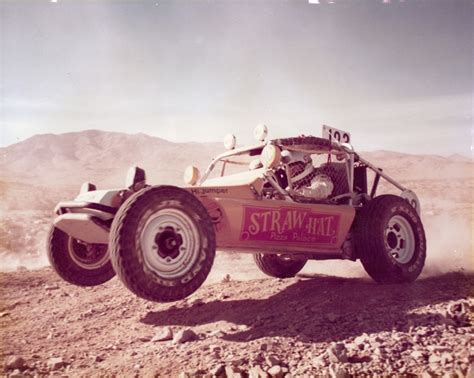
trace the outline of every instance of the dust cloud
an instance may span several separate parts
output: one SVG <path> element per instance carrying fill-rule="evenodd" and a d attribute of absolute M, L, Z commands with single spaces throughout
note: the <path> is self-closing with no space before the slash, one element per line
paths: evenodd
<path fill-rule="evenodd" d="M 474 259 L 472 239 L 473 231 L 473 225 L 471 220 L 460 217 L 447 214 L 430 217 L 424 217 L 424 224 L 427 240 L 427 257 L 422 276 L 433 276 L 456 271 L 463 271 L 470 272 L 474 271 Z"/>

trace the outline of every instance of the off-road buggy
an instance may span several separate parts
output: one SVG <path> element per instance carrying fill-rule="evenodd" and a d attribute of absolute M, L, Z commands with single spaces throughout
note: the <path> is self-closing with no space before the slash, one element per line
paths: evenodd
<path fill-rule="evenodd" d="M 55 210 L 57 214 L 49 239 L 49 259 L 53 267 L 62 278 L 73 284 L 87 286 L 102 284 L 117 274 L 126 287 L 138 296 L 154 301 L 175 301 L 190 295 L 202 285 L 211 270 L 216 250 L 252 253 L 258 267 L 268 275 L 282 278 L 295 276 L 309 260 L 341 259 L 360 260 L 368 274 L 378 283 L 398 283 L 414 281 L 422 271 L 426 254 L 426 239 L 419 215 L 420 207 L 416 195 L 385 174 L 382 170 L 360 157 L 349 143 L 350 135 L 339 130 L 323 127 L 324 138 L 303 136 L 265 141 L 268 129 L 262 125 L 254 131 L 258 144 L 237 148 L 234 135 L 227 136 L 225 140 L 227 151 L 215 157 L 201 177 L 197 167 L 189 166 L 185 172 L 186 187 L 147 185 L 144 170 L 133 166 L 128 172 L 125 189 L 97 190 L 93 184 L 84 183 L 75 201 L 59 203 Z M 380 177 L 386 180 L 401 191 L 401 195 L 376 195 Z M 370 171 L 372 176 L 370 188 L 368 177 Z"/>

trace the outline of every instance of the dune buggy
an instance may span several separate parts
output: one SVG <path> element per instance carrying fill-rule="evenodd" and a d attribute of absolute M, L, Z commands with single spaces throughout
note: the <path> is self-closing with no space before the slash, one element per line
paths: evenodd
<path fill-rule="evenodd" d="M 57 215 L 49 237 L 49 260 L 56 271 L 64 280 L 77 285 L 90 286 L 104 283 L 117 274 L 126 287 L 138 296 L 154 301 L 175 301 L 188 296 L 200 287 L 211 270 L 216 250 L 252 253 L 258 267 L 268 275 L 282 278 L 295 276 L 309 260 L 339 259 L 360 260 L 368 274 L 378 283 L 401 283 L 415 280 L 423 269 L 426 253 L 426 239 L 419 215 L 420 205 L 416 195 L 357 154 L 349 142 L 350 134 L 324 126 L 324 137 L 302 136 L 265 141 L 268 128 L 261 126 L 255 130 L 256 145 L 236 148 L 236 139 L 232 134 L 224 140 L 227 151 L 215 157 L 202 175 L 196 167 L 190 166 L 185 170 L 185 187 L 147 185 L 144 170 L 133 166 L 129 171 L 125 188 L 98 191 L 94 184 L 84 183 L 76 200 L 58 203 L 55 210 Z M 400 195 L 376 195 L 379 182 L 382 177 L 400 191 Z M 368 172 L 373 176 L 369 188 Z"/>

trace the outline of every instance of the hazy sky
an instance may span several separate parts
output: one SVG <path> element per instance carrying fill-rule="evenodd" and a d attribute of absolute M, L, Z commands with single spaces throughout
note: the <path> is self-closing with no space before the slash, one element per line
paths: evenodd
<path fill-rule="evenodd" d="M 267 123 L 272 137 L 306 134 L 319 135 L 322 123 L 351 131 L 355 148 L 364 150 L 385 149 L 416 153 L 471 154 L 473 115 L 474 2 L 470 0 L 347 0 L 319 1 L 318 5 L 303 1 L 70 1 L 64 0 L 0 1 L 1 119 L 0 145 L 8 145 L 38 133 L 59 133 L 93 128 L 134 133 L 141 132 L 175 141 L 216 141 L 232 130 L 242 142 L 250 142 L 253 128 L 258 123 Z"/>

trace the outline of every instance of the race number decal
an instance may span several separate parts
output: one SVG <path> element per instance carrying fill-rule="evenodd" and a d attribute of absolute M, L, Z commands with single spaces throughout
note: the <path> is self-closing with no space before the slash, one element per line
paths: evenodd
<path fill-rule="evenodd" d="M 340 220 L 340 215 L 319 213 L 300 208 L 283 207 L 279 208 L 253 207 L 244 206 L 244 211 L 241 231 L 240 240 L 249 240 L 258 241 L 299 243 L 304 244 L 336 244 Z"/>
<path fill-rule="evenodd" d="M 323 130 L 322 134 L 323 138 L 328 139 L 331 141 L 334 140 L 340 143 L 351 143 L 351 138 L 350 133 L 347 132 L 342 130 L 336 129 L 336 128 L 325 125 L 323 125 Z"/>

